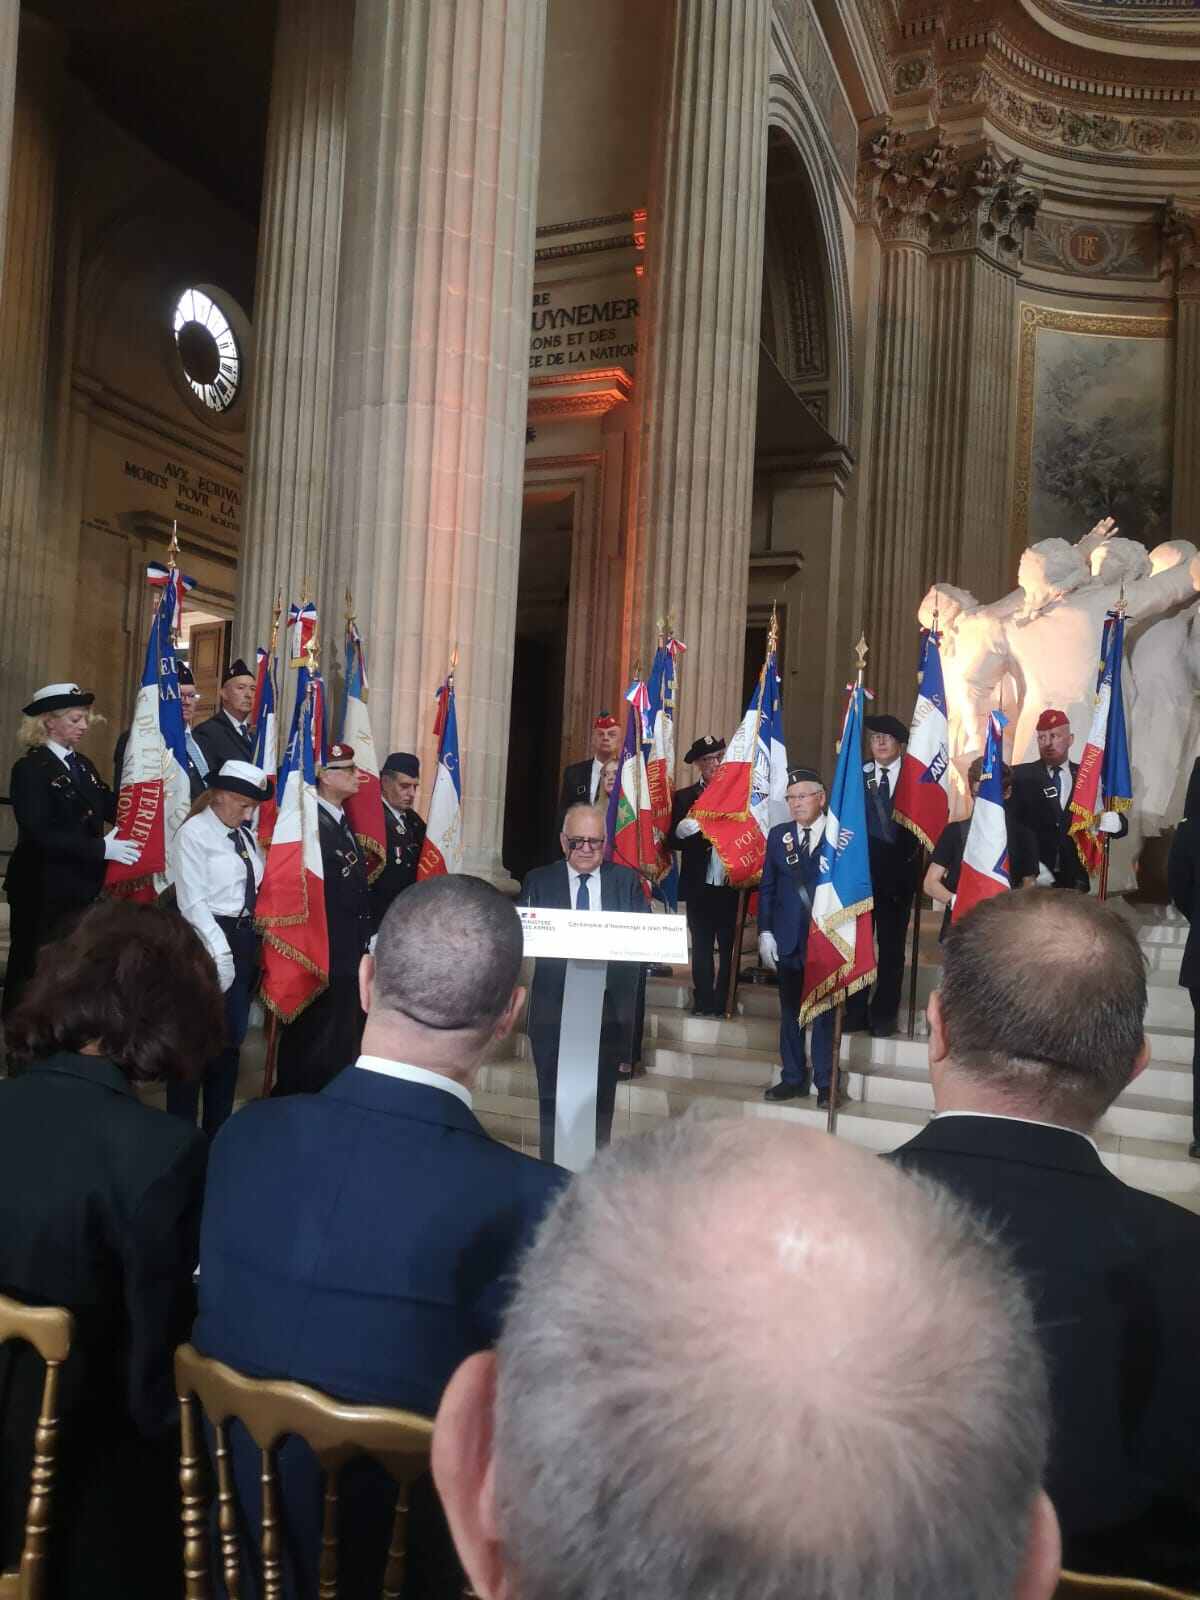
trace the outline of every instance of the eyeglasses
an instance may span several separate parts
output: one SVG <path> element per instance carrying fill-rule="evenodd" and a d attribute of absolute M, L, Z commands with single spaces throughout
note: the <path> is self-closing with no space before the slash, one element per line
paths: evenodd
<path fill-rule="evenodd" d="M 600 849 L 605 843 L 605 839 L 601 837 L 568 837 L 566 841 L 569 851 L 574 852 L 583 848 Z"/>

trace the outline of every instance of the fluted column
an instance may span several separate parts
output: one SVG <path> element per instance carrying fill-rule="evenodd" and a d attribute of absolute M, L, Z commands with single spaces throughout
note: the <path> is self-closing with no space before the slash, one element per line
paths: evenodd
<path fill-rule="evenodd" d="M 877 397 L 875 434 L 871 454 L 867 536 L 869 583 L 867 637 L 871 649 L 869 679 L 877 695 L 877 708 L 905 715 L 914 689 L 917 654 L 916 608 L 927 583 L 924 529 L 929 380 L 928 251 L 921 243 L 900 239 L 884 243 L 881 266 L 878 349 L 874 383 Z"/>
<path fill-rule="evenodd" d="M 281 0 L 274 51 L 255 300 L 256 359 L 250 421 L 237 635 L 240 654 L 252 662 L 255 643 L 265 643 L 276 593 L 281 591 L 285 608 L 307 576 L 314 585 L 319 578 L 327 486 L 346 114 L 353 7 L 324 0 Z"/>
<path fill-rule="evenodd" d="M 0 0 L 0 263 L 4 262 L 4 254 L 8 205 L 19 30 L 20 0 Z M 3 293 L 3 285 L 0 279 L 0 298 Z"/>
<path fill-rule="evenodd" d="M 670 613 L 688 650 L 681 711 L 688 730 L 728 735 L 740 712 L 749 563 L 765 216 L 769 0 L 676 0 L 664 132 L 650 209 L 648 335 L 643 375 L 644 414 L 639 491 L 638 588 L 646 608 L 637 629 L 649 650 L 656 618 Z"/>
<path fill-rule="evenodd" d="M 5 775 L 16 754 L 14 735 L 24 694 L 39 686 L 48 671 L 67 679 L 74 672 L 70 639 L 53 638 L 49 627 L 51 586 L 74 580 L 53 561 L 54 531 L 43 526 L 42 509 L 47 423 L 47 377 L 55 243 L 55 192 L 60 133 L 61 59 L 55 37 L 45 25 L 27 16 L 21 23 L 20 52 L 12 129 L 8 219 L 0 300 L 0 548 L 0 740 L 0 765 Z"/>
<path fill-rule="evenodd" d="M 431 774 L 433 696 L 456 644 L 462 656 L 456 679 L 463 781 L 465 869 L 499 878 L 512 678 L 526 419 L 528 345 L 546 0 L 358 0 L 354 31 L 334 391 L 330 513 L 324 571 L 325 611 L 335 611 L 349 582 L 370 652 L 371 710 L 376 742 L 419 750 Z"/>

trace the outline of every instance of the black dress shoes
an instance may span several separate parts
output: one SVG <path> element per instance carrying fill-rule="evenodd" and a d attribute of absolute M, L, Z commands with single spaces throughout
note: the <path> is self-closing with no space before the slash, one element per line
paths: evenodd
<path fill-rule="evenodd" d="M 898 1031 L 898 1020 L 894 1018 L 886 1021 L 875 1021 L 870 1023 L 869 1030 L 871 1037 L 879 1039 L 885 1039 L 894 1036 Z"/>
<path fill-rule="evenodd" d="M 764 1091 L 764 1100 L 771 1102 L 782 1102 L 797 1099 L 806 1099 L 810 1097 L 811 1091 L 809 1083 L 797 1084 L 782 1081 Z"/>
<path fill-rule="evenodd" d="M 817 1105 L 818 1110 L 825 1110 L 829 1108 L 830 1102 L 830 1089 L 820 1089 L 818 1092 Z M 839 1087 L 837 1101 L 839 1108 L 849 1103 L 850 1097 L 844 1088 Z"/>

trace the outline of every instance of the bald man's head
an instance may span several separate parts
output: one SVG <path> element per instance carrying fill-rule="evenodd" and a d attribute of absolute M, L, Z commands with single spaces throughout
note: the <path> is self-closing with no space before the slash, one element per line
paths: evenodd
<path fill-rule="evenodd" d="M 760 1124 L 677 1123 L 609 1150 L 559 1201 L 524 1265 L 497 1357 L 494 1442 L 497 1540 L 511 1564 L 511 1593 L 530 1600 L 642 1592 L 666 1600 L 701 1594 L 750 1600 L 907 1600 L 939 1595 L 1009 1600 L 1016 1593 L 1045 1458 L 1046 1381 L 1026 1296 L 1004 1257 L 951 1198 L 823 1135 Z"/>

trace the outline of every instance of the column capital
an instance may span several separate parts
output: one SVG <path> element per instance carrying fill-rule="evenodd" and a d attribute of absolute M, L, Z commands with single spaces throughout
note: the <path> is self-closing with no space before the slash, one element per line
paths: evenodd
<path fill-rule="evenodd" d="M 940 254 L 975 252 L 991 262 L 1015 271 L 1019 269 L 1025 232 L 1033 224 L 1042 201 L 1042 192 L 1026 184 L 1020 158 L 1003 159 L 989 140 L 980 149 L 956 164 L 953 196 L 934 222 L 933 248 Z"/>
<path fill-rule="evenodd" d="M 1178 205 L 1174 196 L 1169 196 L 1158 212 L 1156 219 L 1164 264 L 1169 266 L 1174 275 L 1176 296 L 1181 300 L 1200 300 L 1200 209 Z"/>

